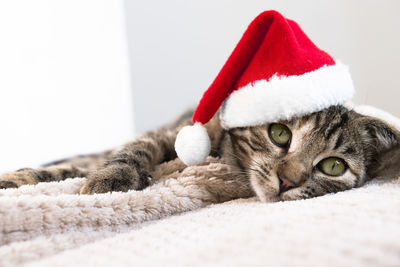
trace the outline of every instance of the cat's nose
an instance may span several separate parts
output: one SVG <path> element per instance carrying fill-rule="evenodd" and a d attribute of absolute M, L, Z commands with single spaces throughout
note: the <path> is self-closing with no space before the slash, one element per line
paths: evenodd
<path fill-rule="evenodd" d="M 289 161 L 285 161 L 280 164 L 277 169 L 277 174 L 279 179 L 280 185 L 280 192 L 284 192 L 295 187 L 297 187 L 301 185 L 307 178 L 307 171 L 303 165 L 298 163 L 293 160 Z"/>
<path fill-rule="evenodd" d="M 280 193 L 282 193 L 288 191 L 288 190 L 293 188 L 297 185 L 294 182 L 287 178 L 284 174 L 280 173 L 278 173 L 279 183 L 280 189 Z"/>

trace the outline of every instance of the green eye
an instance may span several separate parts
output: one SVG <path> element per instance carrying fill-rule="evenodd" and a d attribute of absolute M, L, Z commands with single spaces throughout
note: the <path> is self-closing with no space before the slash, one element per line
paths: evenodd
<path fill-rule="evenodd" d="M 269 135 L 272 142 L 278 146 L 282 147 L 287 146 L 287 145 L 290 141 L 291 137 L 291 133 L 287 126 L 286 126 L 282 124 L 271 124 L 270 128 L 269 129 Z"/>
<path fill-rule="evenodd" d="M 342 159 L 334 157 L 330 157 L 323 160 L 318 164 L 318 168 L 324 173 L 331 176 L 339 176 L 343 174 L 346 171 L 347 167 L 345 163 Z"/>

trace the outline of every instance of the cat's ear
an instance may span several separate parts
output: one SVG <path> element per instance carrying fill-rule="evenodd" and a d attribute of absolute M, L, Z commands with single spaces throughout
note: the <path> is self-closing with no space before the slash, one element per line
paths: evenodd
<path fill-rule="evenodd" d="M 362 140 L 366 154 L 365 154 L 368 159 L 367 173 L 370 178 L 380 177 L 391 178 L 396 178 L 400 176 L 400 132 L 395 127 L 384 121 L 373 117 L 363 116 L 359 120 Z"/>

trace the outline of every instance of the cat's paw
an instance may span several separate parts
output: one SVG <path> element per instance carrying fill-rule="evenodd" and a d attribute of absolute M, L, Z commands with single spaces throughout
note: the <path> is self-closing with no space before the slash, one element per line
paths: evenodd
<path fill-rule="evenodd" d="M 80 193 L 83 194 L 106 193 L 106 192 L 119 191 L 126 192 L 132 189 L 137 190 L 141 190 L 148 186 L 149 182 L 149 176 L 146 172 L 139 171 L 125 164 L 118 164 L 114 165 L 110 165 L 94 172 L 88 175 L 87 180 L 82 188 L 81 187 Z"/>
<path fill-rule="evenodd" d="M 0 189 L 16 188 L 18 188 L 18 185 L 14 182 L 6 180 L 0 180 Z"/>
<path fill-rule="evenodd" d="M 37 184 L 37 182 L 34 176 L 34 174 L 33 169 L 28 168 L 24 168 L 17 171 L 4 174 L 0 177 L 0 189 L 13 188 L 17 188 L 20 186 L 28 184 Z"/>

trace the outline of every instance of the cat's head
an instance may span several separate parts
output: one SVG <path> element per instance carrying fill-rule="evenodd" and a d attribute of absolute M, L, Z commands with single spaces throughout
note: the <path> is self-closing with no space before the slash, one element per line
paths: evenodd
<path fill-rule="evenodd" d="M 253 190 L 262 201 L 273 199 L 291 200 L 308 198 L 345 190 L 362 185 L 367 180 L 382 175 L 399 175 L 400 147 L 400 133 L 392 127 L 381 120 L 361 115 L 342 106 L 334 106 L 322 111 L 288 121 L 281 121 L 254 127 L 236 128 L 228 131 L 232 144 L 230 154 L 233 162 L 249 177 Z"/>

